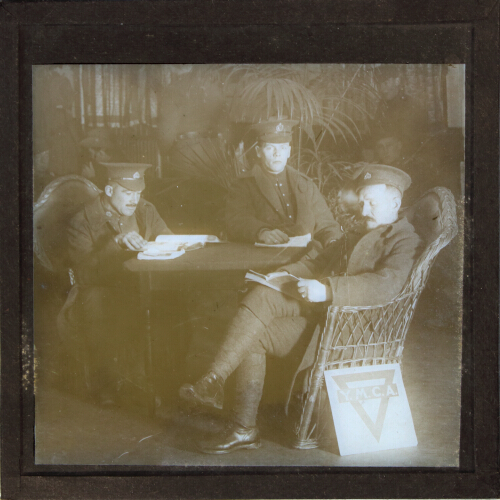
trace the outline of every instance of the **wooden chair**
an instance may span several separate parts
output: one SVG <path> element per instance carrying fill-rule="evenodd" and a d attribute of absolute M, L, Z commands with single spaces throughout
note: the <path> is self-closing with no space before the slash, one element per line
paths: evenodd
<path fill-rule="evenodd" d="M 438 187 L 428 191 L 410 207 L 402 211 L 426 245 L 424 250 L 415 263 L 403 289 L 391 302 L 371 307 L 358 307 L 346 306 L 329 308 L 325 325 L 321 334 L 319 345 L 314 363 L 309 374 L 308 389 L 304 399 L 299 423 L 296 429 L 295 448 L 306 449 L 317 447 L 320 434 L 321 414 L 329 409 L 325 394 L 324 371 L 359 366 L 393 363 L 401 363 L 406 335 L 413 316 L 418 298 L 425 286 L 433 263 L 440 250 L 446 246 L 457 233 L 457 223 L 455 202 L 452 193 L 446 188 Z"/>

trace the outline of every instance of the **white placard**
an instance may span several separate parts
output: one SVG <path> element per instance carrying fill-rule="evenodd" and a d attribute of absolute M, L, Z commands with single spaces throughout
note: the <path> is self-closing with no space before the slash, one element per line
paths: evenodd
<path fill-rule="evenodd" d="M 324 371 L 324 374 L 338 442 L 340 455 L 347 455 L 414 446 L 418 444 L 411 413 L 403 383 L 399 364 L 386 364 Z"/>

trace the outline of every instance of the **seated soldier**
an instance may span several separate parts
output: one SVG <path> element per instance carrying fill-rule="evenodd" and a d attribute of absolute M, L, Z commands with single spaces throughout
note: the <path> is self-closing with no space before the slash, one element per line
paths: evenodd
<path fill-rule="evenodd" d="M 292 128 L 297 122 L 293 120 L 272 120 L 254 125 L 259 137 L 259 143 L 255 150 L 260 163 L 252 169 L 251 176 L 236 180 L 230 191 L 226 208 L 227 232 L 230 240 L 254 243 L 279 244 L 287 242 L 290 236 L 298 236 L 310 233 L 321 249 L 341 236 L 340 227 L 334 219 L 328 205 L 316 186 L 309 178 L 287 164 L 291 151 L 290 143 L 292 136 Z"/>
<path fill-rule="evenodd" d="M 259 284 L 244 298 L 237 314 L 231 324 L 227 335 L 207 373 L 195 385 L 186 384 L 180 388 L 180 396 L 188 401 L 221 408 L 223 401 L 223 385 L 229 375 L 234 372 L 236 377 L 236 399 L 232 424 L 224 434 L 199 443 L 200 450 L 207 453 L 225 453 L 244 448 L 253 449 L 260 446 L 259 434 L 256 424 L 257 411 L 262 394 L 266 369 L 266 353 L 282 357 L 296 345 L 315 341 L 304 336 L 307 324 L 318 312 L 318 305 L 329 306 L 371 306 L 392 300 L 403 288 L 419 250 L 419 238 L 406 218 L 399 218 L 398 213 L 403 193 L 411 183 L 410 177 L 401 170 L 388 166 L 367 164 L 358 177 L 357 191 L 367 227 L 360 234 L 348 235 L 327 247 L 314 259 L 306 257 L 300 261 L 282 268 L 301 279 L 296 285 L 304 300 L 298 300 Z"/>
<path fill-rule="evenodd" d="M 91 392 L 100 404 L 113 403 L 118 381 L 112 371 L 118 346 L 126 340 L 128 332 L 137 333 L 137 309 L 138 301 L 137 286 L 132 276 L 127 275 L 123 269 L 123 263 L 134 255 L 131 251 L 140 251 L 148 241 L 162 234 L 172 234 L 152 204 L 142 199 L 141 194 L 145 186 L 144 171 L 150 165 L 134 164 L 107 164 L 108 178 L 104 192 L 86 205 L 70 222 L 68 236 L 70 264 L 75 273 L 76 281 L 58 318 L 59 330 L 65 339 L 74 342 L 73 348 L 77 357 L 85 350 L 84 360 L 87 366 Z"/>

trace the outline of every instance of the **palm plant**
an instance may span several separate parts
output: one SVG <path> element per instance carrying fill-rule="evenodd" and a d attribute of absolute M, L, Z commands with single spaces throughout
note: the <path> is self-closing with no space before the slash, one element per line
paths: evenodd
<path fill-rule="evenodd" d="M 300 170 L 314 181 L 322 193 L 326 196 L 332 193 L 337 193 L 344 185 L 347 180 L 351 178 L 353 168 L 353 164 L 349 162 L 340 160 L 334 153 L 327 151 L 304 148 L 302 151 L 302 162 Z M 296 165 L 299 154 L 295 154 L 290 159 L 291 165 Z"/>
<path fill-rule="evenodd" d="M 334 153 L 326 151 L 317 151 L 308 148 L 303 150 L 303 160 L 301 171 L 310 177 L 315 183 L 325 198 L 337 222 L 342 226 L 344 230 L 348 230 L 362 223 L 356 199 L 351 195 L 354 193 L 352 183 L 362 165 L 341 160 L 340 161 Z M 295 166 L 297 159 L 297 153 L 290 158 L 291 164 Z"/>
<path fill-rule="evenodd" d="M 296 119 L 300 121 L 301 130 L 314 142 L 315 138 L 313 126 L 319 126 L 327 132 L 336 140 L 337 136 L 345 137 L 350 136 L 356 140 L 358 131 L 355 122 L 341 110 L 337 109 L 334 113 L 330 113 L 312 89 L 306 86 L 307 77 L 303 75 L 303 65 L 298 70 L 296 66 L 268 65 L 240 65 L 232 68 L 226 79 L 226 88 L 230 88 L 233 94 L 230 112 L 230 118 L 236 122 L 248 122 L 252 123 L 268 119 L 272 117 Z"/>
<path fill-rule="evenodd" d="M 357 142 L 362 133 L 358 124 L 366 122 L 377 96 L 371 81 L 372 68 L 363 65 L 214 65 L 203 71 L 212 74 L 211 80 L 219 81 L 230 103 L 229 118 L 234 123 L 253 123 L 275 117 L 279 119 L 291 118 L 299 121 L 298 142 L 294 146 L 297 152 L 294 159 L 295 166 L 314 178 L 325 195 L 334 192 L 343 177 L 348 174 L 347 163 L 338 162 L 331 153 L 320 148 L 325 135 L 330 135 L 335 143 L 340 140 Z M 175 160 L 170 163 L 176 182 L 191 179 L 215 184 L 227 191 L 237 174 L 238 168 L 255 145 L 245 144 L 244 150 L 231 151 L 223 140 L 219 139 L 193 141 L 191 146 L 177 150 Z M 200 67 L 192 71 L 196 84 L 203 80 Z"/>
<path fill-rule="evenodd" d="M 366 104 L 372 102 L 377 97 L 373 87 L 368 81 L 366 67 L 362 65 L 322 66 L 315 67 L 315 72 L 309 69 L 310 65 L 238 65 L 224 68 L 229 71 L 225 83 L 226 91 L 231 97 L 230 117 L 232 121 L 253 123 L 273 117 L 299 119 L 298 167 L 301 165 L 301 152 L 303 145 L 302 133 L 305 133 L 309 146 L 317 152 L 325 135 L 329 134 L 336 143 L 340 139 L 358 141 L 361 135 L 357 122 L 352 117 L 353 109 L 357 114 L 358 121 L 366 120 L 369 115 Z"/>

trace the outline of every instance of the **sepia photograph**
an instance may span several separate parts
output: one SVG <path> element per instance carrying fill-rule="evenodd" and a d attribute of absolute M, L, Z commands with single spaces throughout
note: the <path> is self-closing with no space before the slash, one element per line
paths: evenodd
<path fill-rule="evenodd" d="M 466 173 L 466 64 L 64 64 L 32 66 L 33 210 L 34 464 L 41 465 L 159 466 L 168 467 L 400 467 L 459 468 L 460 446 Z"/>

